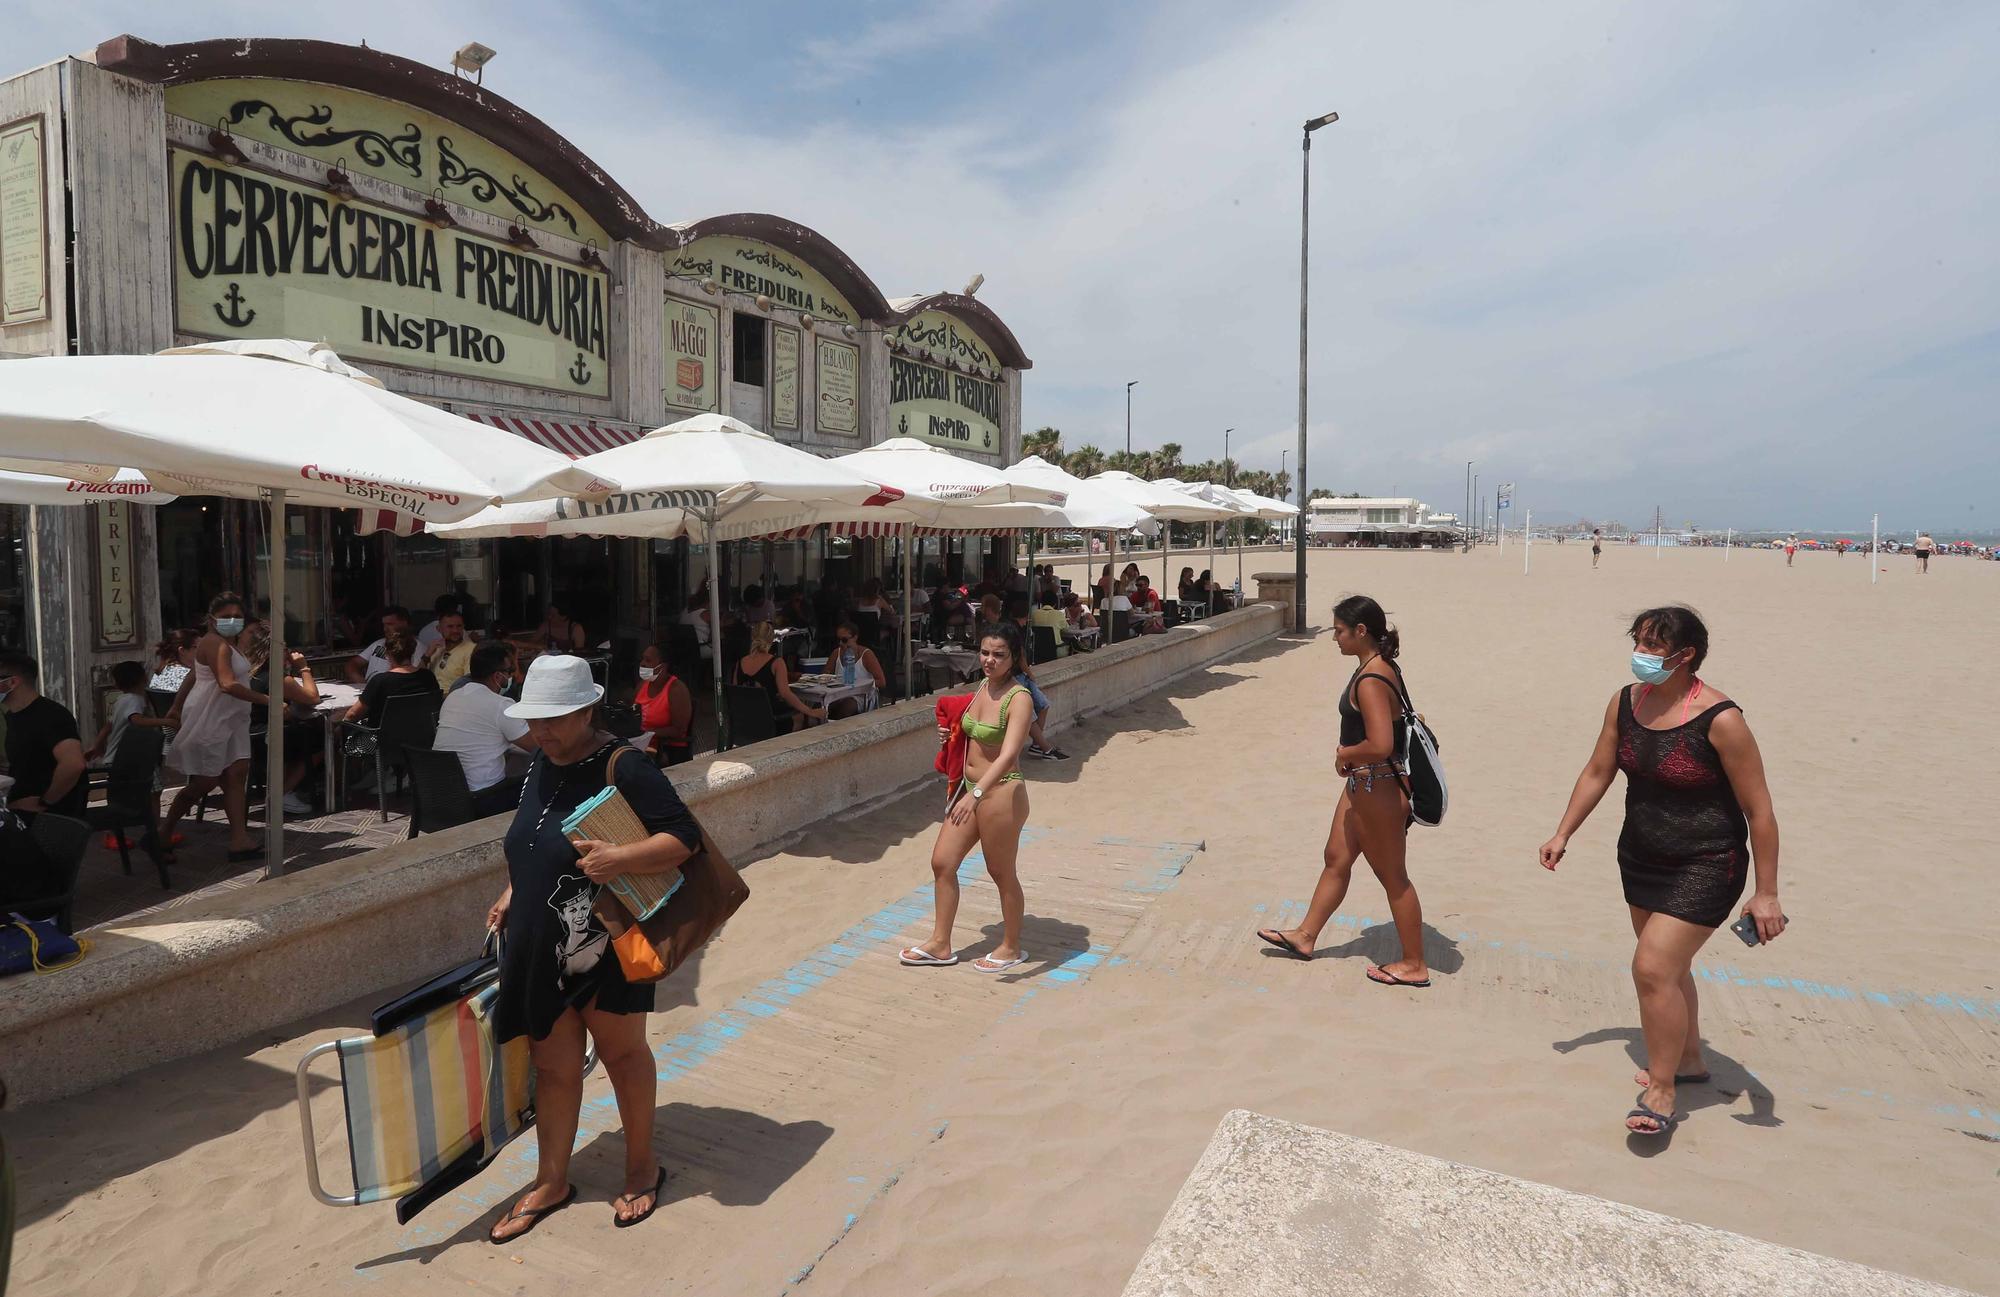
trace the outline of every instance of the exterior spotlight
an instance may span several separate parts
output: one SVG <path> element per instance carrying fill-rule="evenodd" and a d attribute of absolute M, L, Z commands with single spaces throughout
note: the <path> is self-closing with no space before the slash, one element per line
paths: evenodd
<path fill-rule="evenodd" d="M 208 143 L 215 156 L 232 165 L 242 165 L 246 160 L 244 155 L 228 132 L 224 119 L 218 119 L 217 126 L 209 132 Z"/>

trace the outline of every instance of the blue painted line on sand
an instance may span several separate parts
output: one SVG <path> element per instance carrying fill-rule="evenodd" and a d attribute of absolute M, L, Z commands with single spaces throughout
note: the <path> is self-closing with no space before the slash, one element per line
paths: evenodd
<path fill-rule="evenodd" d="M 912 1156 L 896 1167 L 883 1182 L 845 1214 L 843 1222 L 832 1238 L 814 1255 L 813 1259 L 794 1274 L 786 1287 L 781 1290 L 780 1297 L 790 1293 L 812 1276 L 819 1264 L 850 1234 L 865 1212 L 896 1186 L 914 1163 L 916 1157 Z M 933 1128 L 926 1142 L 926 1146 L 943 1138 L 949 1127 L 949 1122 L 943 1122 Z M 849 1176 L 850 1182 L 866 1182 L 863 1177 Z"/>

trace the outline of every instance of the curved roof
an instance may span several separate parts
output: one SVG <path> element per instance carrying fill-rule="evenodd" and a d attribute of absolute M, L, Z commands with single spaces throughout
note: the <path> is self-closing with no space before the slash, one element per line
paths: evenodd
<path fill-rule="evenodd" d="M 682 248 L 703 237 L 723 235 L 756 240 L 793 253 L 810 263 L 857 308 L 862 318 L 879 320 L 889 317 L 892 308 L 880 290 L 852 258 L 819 232 L 798 222 L 767 213 L 744 212 L 719 215 L 665 226 L 655 245 L 663 250 Z"/>
<path fill-rule="evenodd" d="M 1032 362 L 1013 333 L 995 312 L 972 296 L 959 293 L 936 292 L 893 300 L 888 304 L 890 311 L 883 317 L 887 322 L 899 324 L 926 310 L 937 310 L 959 315 L 974 325 L 976 331 L 990 344 L 1003 367 L 1024 370 L 1032 368 Z"/>
<path fill-rule="evenodd" d="M 227 78 L 268 78 L 329 83 L 407 103 L 458 123 L 514 154 L 574 198 L 612 238 L 652 242 L 660 229 L 634 198 L 601 168 L 540 119 L 476 83 L 422 63 L 366 47 L 303 39 L 219 39 L 162 46 L 128 34 L 100 43 L 93 56 L 98 66 L 135 79 L 169 85 Z"/>

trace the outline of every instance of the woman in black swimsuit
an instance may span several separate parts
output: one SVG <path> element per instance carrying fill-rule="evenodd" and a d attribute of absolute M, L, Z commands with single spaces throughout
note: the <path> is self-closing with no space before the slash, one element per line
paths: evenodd
<path fill-rule="evenodd" d="M 1626 815 L 1616 851 L 1637 943 L 1633 964 L 1648 1065 L 1634 1080 L 1644 1088 L 1625 1125 L 1636 1135 L 1659 1136 L 1682 1118 L 1675 1113 L 1676 1083 L 1706 1082 L 1691 961 L 1716 928 L 1727 921 L 1746 885 L 1753 854 L 1757 884 L 1743 912 L 1753 917 L 1762 942 L 1772 941 L 1786 928 L 1777 893 L 1779 835 L 1759 750 L 1738 705 L 1695 675 L 1708 653 L 1708 631 L 1692 608 L 1670 606 L 1641 611 L 1631 623 L 1632 672 L 1642 683 L 1620 689 L 1607 708 L 1595 750 L 1578 779 L 1555 835 L 1539 849 L 1542 866 L 1555 870 L 1572 835 L 1591 814 L 1621 769 L 1627 777 Z"/>
<path fill-rule="evenodd" d="M 1300 959 L 1310 959 L 1319 933 L 1343 901 L 1356 857 L 1364 855 L 1385 889 L 1402 950 L 1402 959 L 1365 970 L 1370 980 L 1382 985 L 1421 988 L 1431 985 L 1423 948 L 1421 904 L 1406 869 L 1406 835 L 1410 823 L 1401 715 L 1404 688 L 1398 664 L 1399 639 L 1376 600 L 1353 595 L 1334 606 L 1335 638 L 1341 654 L 1361 659 L 1339 702 L 1340 730 L 1335 770 L 1346 778 L 1323 853 L 1323 868 L 1303 922 L 1293 930 L 1261 929 L 1258 937 Z"/>

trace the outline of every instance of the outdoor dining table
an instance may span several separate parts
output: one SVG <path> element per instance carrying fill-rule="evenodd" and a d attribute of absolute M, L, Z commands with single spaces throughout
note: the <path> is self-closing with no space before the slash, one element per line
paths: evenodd
<path fill-rule="evenodd" d="M 914 656 L 918 662 L 948 665 L 960 680 L 969 679 L 978 670 L 979 664 L 978 652 L 968 647 L 940 646 L 926 646 L 917 649 Z"/>
<path fill-rule="evenodd" d="M 842 685 L 836 675 L 804 676 L 792 683 L 793 692 L 810 705 L 825 708 L 845 699 L 859 699 L 861 711 L 873 710 L 877 701 L 878 689 L 872 677 L 865 677 L 853 685 Z"/>
<path fill-rule="evenodd" d="M 325 814 L 336 812 L 336 733 L 341 717 L 359 700 L 361 688 L 348 683 L 326 682 L 318 685 L 321 700 L 314 709 L 315 716 L 322 723 L 324 736 Z"/>

